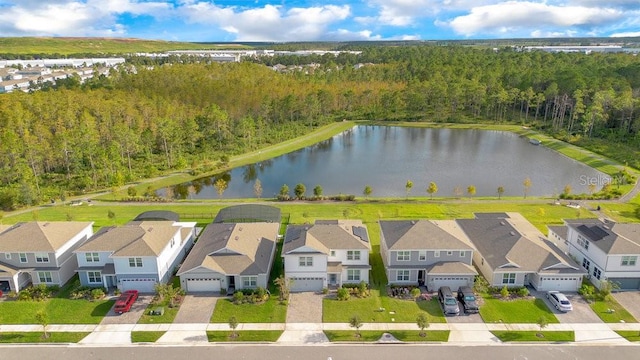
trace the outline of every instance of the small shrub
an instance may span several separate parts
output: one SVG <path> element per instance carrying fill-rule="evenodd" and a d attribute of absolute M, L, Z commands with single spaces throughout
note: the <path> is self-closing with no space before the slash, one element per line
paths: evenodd
<path fill-rule="evenodd" d="M 517 292 L 517 296 L 521 297 L 525 297 L 529 295 L 529 291 L 526 287 L 522 287 L 518 289 L 517 288 L 516 294 Z"/>
<path fill-rule="evenodd" d="M 337 299 L 341 301 L 345 301 L 349 299 L 350 297 L 350 292 L 347 288 L 343 287 L 342 287 L 338 289 L 337 294 Z"/>
<path fill-rule="evenodd" d="M 329 290 L 327 287 L 324 287 L 322 290 L 322 294 L 324 294 L 324 295 L 328 294 Z"/>
<path fill-rule="evenodd" d="M 242 291 L 236 291 L 233 295 L 233 300 L 234 304 L 238 305 L 243 303 L 244 301 L 244 295 Z"/>
<path fill-rule="evenodd" d="M 578 292 L 581 296 L 587 300 L 594 300 L 595 288 L 593 285 L 586 284 L 582 284 Z"/>
<path fill-rule="evenodd" d="M 92 290 L 91 291 L 91 297 L 93 300 L 97 300 L 103 298 L 105 295 L 104 290 L 101 288 L 96 288 Z"/>
<path fill-rule="evenodd" d="M 503 299 L 504 299 L 508 298 L 510 293 L 506 285 L 500 290 L 500 294 Z"/>

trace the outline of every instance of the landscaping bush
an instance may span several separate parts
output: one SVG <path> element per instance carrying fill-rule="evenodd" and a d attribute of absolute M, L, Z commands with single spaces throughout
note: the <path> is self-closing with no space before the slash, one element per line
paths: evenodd
<path fill-rule="evenodd" d="M 28 300 L 41 301 L 51 297 L 53 294 L 59 290 L 59 286 L 52 286 L 48 287 L 44 284 L 39 284 L 34 286 L 28 287 L 22 290 L 18 295 L 18 300 L 26 301 Z"/>
<path fill-rule="evenodd" d="M 265 288 L 259 287 L 255 289 L 243 289 L 236 291 L 233 295 L 233 302 L 238 305 L 243 303 L 258 304 L 262 303 L 268 300 L 270 294 Z"/>
<path fill-rule="evenodd" d="M 103 298 L 105 295 L 105 293 L 103 289 L 101 288 L 95 288 L 90 292 L 91 296 L 92 301 L 93 300 L 97 300 Z"/>
<path fill-rule="evenodd" d="M 339 288 L 337 292 L 337 299 L 341 301 L 345 301 L 349 299 L 350 297 L 350 293 L 349 289 L 344 287 L 344 284 L 343 287 Z"/>
<path fill-rule="evenodd" d="M 506 285 L 500 290 L 500 294 L 503 299 L 504 299 L 508 298 L 510 293 Z"/>
<path fill-rule="evenodd" d="M 529 290 L 525 287 L 520 287 L 522 288 L 518 288 L 516 291 L 517 296 L 522 297 L 527 297 L 529 294 Z"/>
<path fill-rule="evenodd" d="M 586 284 L 582 284 L 578 292 L 584 298 L 591 301 L 594 299 L 595 289 L 596 288 L 592 285 Z"/>

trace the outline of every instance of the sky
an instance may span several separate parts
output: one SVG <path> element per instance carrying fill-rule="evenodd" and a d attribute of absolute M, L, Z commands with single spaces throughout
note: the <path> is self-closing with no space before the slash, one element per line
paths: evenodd
<path fill-rule="evenodd" d="M 342 0 L 283 0 L 279 1 L 261 0 L 244 1 L 235 0 L 0 0 L 0 36 L 118 37 L 178 41 L 209 42 L 251 42 L 402 40 L 446 40 L 465 39 L 640 36 L 640 0 Z"/>

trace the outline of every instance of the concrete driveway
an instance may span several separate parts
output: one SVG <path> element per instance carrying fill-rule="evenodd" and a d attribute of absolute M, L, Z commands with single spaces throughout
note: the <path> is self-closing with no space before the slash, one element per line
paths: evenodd
<path fill-rule="evenodd" d="M 116 314 L 113 310 L 113 306 L 109 311 L 103 319 L 99 325 L 118 324 L 136 324 L 144 313 L 144 312 L 153 299 L 154 295 L 140 295 L 131 307 L 130 311 L 122 314 Z M 114 301 L 115 299 L 118 297 L 114 297 Z"/>
<path fill-rule="evenodd" d="M 531 295 L 544 300 L 545 303 L 554 314 L 560 323 L 604 323 L 591 308 L 587 302 L 577 293 L 573 293 L 563 292 L 573 306 L 573 310 L 565 313 L 558 310 L 554 307 L 546 297 L 546 292 L 531 291 Z"/>
<path fill-rule="evenodd" d="M 173 323 L 204 323 L 208 324 L 210 322 L 217 300 L 223 297 L 216 293 L 204 293 L 200 294 L 189 294 L 185 296 L 176 316 Z"/>
<path fill-rule="evenodd" d="M 622 292 L 618 292 L 612 293 L 614 299 L 628 311 L 636 320 L 640 321 L 640 291 L 626 291 Z"/>
<path fill-rule="evenodd" d="M 303 292 L 299 293 L 291 293 L 288 305 L 286 323 L 322 323 L 322 313 L 323 307 L 322 302 L 324 295 L 311 292 Z"/>
<path fill-rule="evenodd" d="M 469 314 L 464 312 L 464 306 L 459 301 L 458 303 L 460 311 L 457 316 L 445 316 L 447 323 L 483 323 L 483 320 L 479 313 L 475 313 Z"/>

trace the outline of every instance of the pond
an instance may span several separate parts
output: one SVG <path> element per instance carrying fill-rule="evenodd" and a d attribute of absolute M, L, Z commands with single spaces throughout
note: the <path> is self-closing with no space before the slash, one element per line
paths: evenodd
<path fill-rule="evenodd" d="M 278 194 L 283 184 L 288 184 L 291 196 L 297 183 L 306 185 L 306 196 L 312 196 L 314 186 L 321 185 L 324 195 L 352 194 L 361 197 L 366 184 L 372 188 L 371 197 L 406 197 L 406 180 L 414 182 L 409 196 L 428 196 L 426 190 L 430 182 L 436 182 L 438 190 L 435 196 L 466 196 L 469 185 L 476 188 L 476 196 L 497 196 L 498 186 L 504 187 L 504 196 L 524 196 L 524 178 L 530 178 L 529 196 L 556 196 L 562 193 L 566 185 L 572 186 L 572 193 L 589 193 L 589 183 L 596 183 L 598 191 L 609 180 L 609 176 L 547 148 L 531 144 L 529 140 L 511 132 L 462 129 L 441 129 L 374 126 L 357 126 L 330 139 L 291 153 L 258 163 L 233 169 L 226 173 L 159 190 L 158 194 L 164 196 L 169 190 L 175 198 L 212 199 L 220 197 L 213 185 L 220 176 L 228 180 L 228 188 L 223 192 L 222 198 L 255 198 L 254 185 L 257 178 L 262 183 L 262 198 L 273 197 Z"/>

